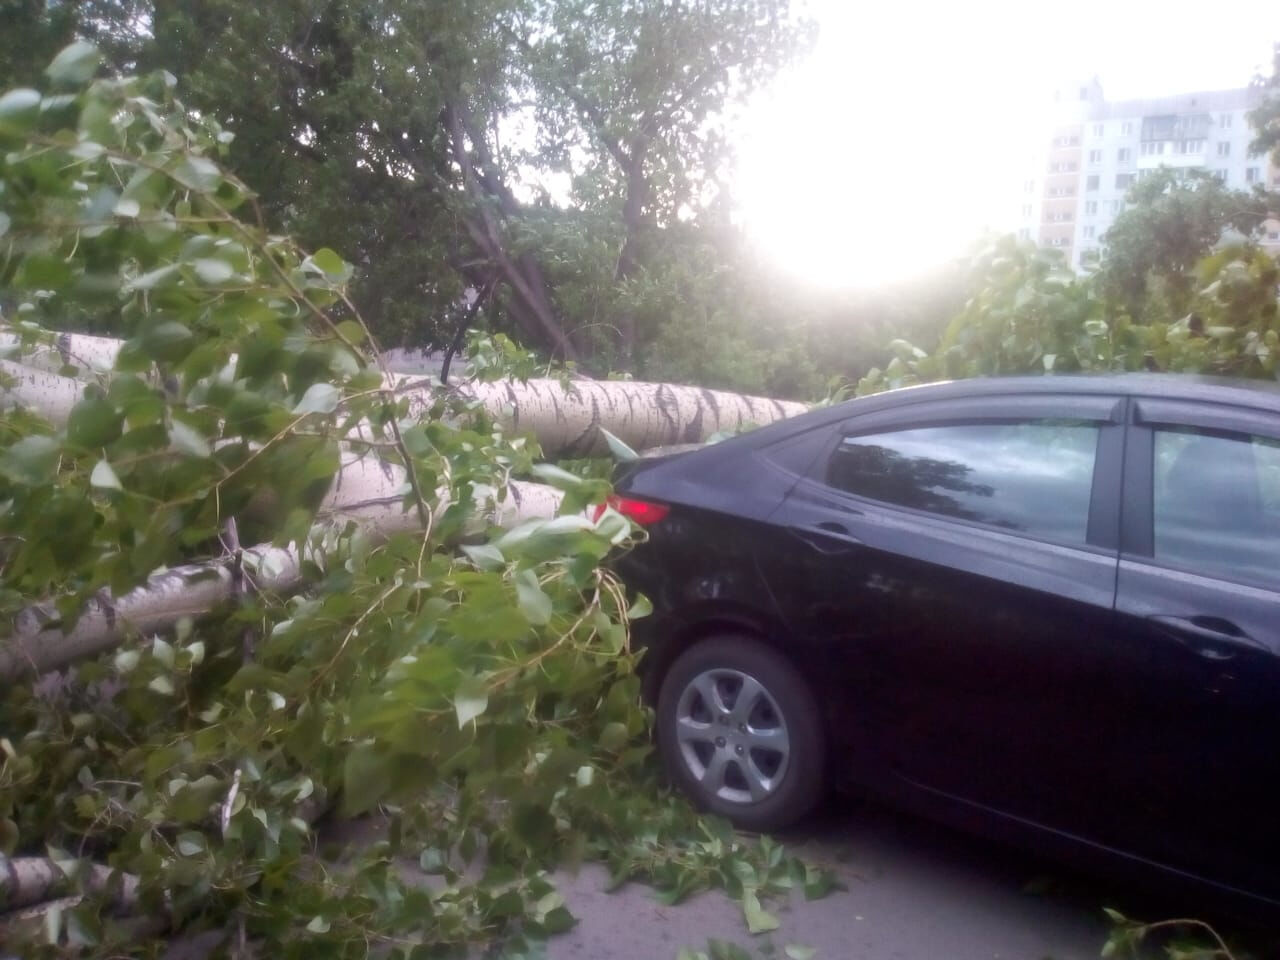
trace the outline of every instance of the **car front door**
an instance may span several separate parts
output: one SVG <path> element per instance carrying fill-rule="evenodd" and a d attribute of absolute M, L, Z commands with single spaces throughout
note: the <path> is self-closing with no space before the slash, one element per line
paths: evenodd
<path fill-rule="evenodd" d="M 1121 643 L 1142 645 L 1146 662 L 1132 684 L 1137 708 L 1118 731 L 1117 791 L 1112 822 L 1115 844 L 1184 871 L 1280 899 L 1280 818 L 1276 815 L 1280 784 L 1276 771 L 1280 734 L 1280 427 L 1277 416 L 1233 407 L 1139 398 L 1126 454 L 1126 495 L 1117 596 Z"/>
<path fill-rule="evenodd" d="M 1069 832 L 1088 833 L 1099 813 L 1112 731 L 1124 714 L 1129 650 L 1111 644 L 1124 402 L 1114 396 L 1035 396 L 958 399 L 869 414 L 846 422 L 832 434 L 830 451 L 794 489 L 771 519 L 776 539 L 760 560 L 797 641 L 822 650 L 842 719 L 837 721 L 855 768 L 891 771 L 890 779 Z"/>

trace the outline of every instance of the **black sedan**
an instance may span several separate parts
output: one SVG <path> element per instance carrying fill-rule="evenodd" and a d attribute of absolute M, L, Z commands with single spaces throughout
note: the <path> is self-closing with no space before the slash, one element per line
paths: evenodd
<path fill-rule="evenodd" d="M 1162 375 L 976 380 L 901 390 L 826 408 L 681 456 L 641 464 L 619 483 L 612 505 L 646 527 L 649 539 L 617 562 L 623 578 L 654 601 L 655 615 L 636 624 L 656 713 L 659 747 L 671 777 L 703 807 L 750 829 L 777 829 L 807 814 L 836 778 L 879 791 L 935 817 L 1063 856 L 1150 869 L 1261 903 L 1280 901 L 1280 386 Z"/>

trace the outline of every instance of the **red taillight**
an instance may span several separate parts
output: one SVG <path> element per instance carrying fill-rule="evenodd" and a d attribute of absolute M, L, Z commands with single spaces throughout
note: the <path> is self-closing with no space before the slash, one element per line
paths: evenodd
<path fill-rule="evenodd" d="M 608 506 L 642 526 L 647 526 L 657 523 L 667 516 L 670 508 L 665 505 L 611 494 L 606 501 L 595 508 L 593 520 L 598 521 Z"/>

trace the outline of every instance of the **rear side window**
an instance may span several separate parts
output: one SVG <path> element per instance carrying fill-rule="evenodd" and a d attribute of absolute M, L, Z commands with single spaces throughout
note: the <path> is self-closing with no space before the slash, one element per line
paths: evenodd
<path fill-rule="evenodd" d="M 1040 538 L 1083 543 L 1086 538 L 1099 428 L 1094 423 L 1030 421 L 1026 422 L 950 425 L 844 437 L 831 457 L 826 483 L 843 491 L 882 502 L 990 525 Z"/>
<path fill-rule="evenodd" d="M 1154 439 L 1154 555 L 1158 561 L 1194 572 L 1236 580 L 1260 582 L 1273 588 L 1280 584 L 1280 441 L 1247 435 L 1186 430 L 1157 430 Z"/>

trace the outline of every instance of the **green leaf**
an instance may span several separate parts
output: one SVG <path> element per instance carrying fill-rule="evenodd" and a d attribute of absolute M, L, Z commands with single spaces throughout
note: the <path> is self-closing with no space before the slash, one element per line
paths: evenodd
<path fill-rule="evenodd" d="M 191 263 L 197 276 L 202 282 L 209 284 L 219 284 L 231 279 L 234 275 L 234 270 L 230 264 L 222 260 L 211 258 L 200 258 Z"/>
<path fill-rule="evenodd" d="M 100 53 L 94 45 L 83 41 L 76 41 L 61 50 L 46 69 L 45 73 L 53 83 L 65 86 L 76 86 L 81 85 L 92 79 L 97 70 L 102 58 Z"/>
<path fill-rule="evenodd" d="M 340 256 L 332 250 L 327 248 L 322 248 L 311 255 L 310 260 L 316 267 L 329 276 L 340 278 L 346 275 L 348 268 Z"/>
<path fill-rule="evenodd" d="M 365 338 L 365 331 L 361 324 L 357 321 L 348 319 L 343 321 L 337 325 L 337 332 L 344 338 L 351 343 L 357 345 L 363 342 Z"/>
<path fill-rule="evenodd" d="M 463 677 L 457 686 L 454 696 L 454 706 L 459 729 L 461 729 L 484 713 L 488 705 L 488 687 L 481 678 L 473 675 Z"/>
<path fill-rule="evenodd" d="M 101 458 L 93 468 L 90 478 L 90 483 L 94 488 L 123 490 L 121 482 L 108 461 Z"/>
<path fill-rule="evenodd" d="M 603 436 L 613 457 L 620 462 L 629 462 L 638 460 L 639 456 L 632 448 L 608 430 L 600 427 L 600 432 Z"/>
<path fill-rule="evenodd" d="M 203 192 L 213 192 L 223 180 L 223 175 L 216 163 L 198 155 L 188 153 L 172 171 L 173 177 L 182 185 L 190 189 Z"/>
<path fill-rule="evenodd" d="M 180 833 L 177 840 L 177 849 L 182 856 L 194 856 L 205 851 L 206 847 L 204 836 L 193 831 Z"/>
<path fill-rule="evenodd" d="M 573 490 L 582 486 L 586 481 L 581 477 L 552 464 L 542 463 L 533 466 L 531 472 L 537 479 L 563 490 Z"/>
<path fill-rule="evenodd" d="M 495 546 L 491 544 L 479 544 L 475 545 L 461 545 L 460 550 L 482 571 L 492 571 L 500 569 L 505 565 L 505 559 L 501 551 Z"/>
<path fill-rule="evenodd" d="M 168 434 L 171 448 L 183 453 L 200 458 L 206 458 L 211 456 L 212 450 L 207 440 L 196 430 L 182 421 L 176 419 L 171 422 Z"/>
<path fill-rule="evenodd" d="M 764 910 L 761 905 L 756 891 L 748 889 L 744 891 L 742 903 L 744 916 L 750 933 L 754 935 L 774 930 L 778 928 L 780 924 L 776 917 Z"/>
<path fill-rule="evenodd" d="M 308 388 L 292 412 L 296 415 L 315 413 L 325 414 L 333 412 L 337 407 L 341 397 L 341 393 L 337 387 L 332 384 L 324 382 L 317 382 Z"/>
<path fill-rule="evenodd" d="M 155 325 L 144 332 L 141 338 L 141 347 L 149 358 L 159 361 L 177 361 L 187 356 L 194 345 L 194 336 L 187 326 L 177 321 L 167 321 Z"/>
<path fill-rule="evenodd" d="M 742 947 L 733 943 L 716 939 L 709 939 L 708 945 L 710 960 L 751 960 L 750 954 Z"/>
<path fill-rule="evenodd" d="M 552 601 L 542 589 L 533 570 L 526 569 L 519 572 L 514 579 L 518 606 L 530 623 L 536 626 L 541 626 L 549 623 L 553 610 Z"/>
<path fill-rule="evenodd" d="M 308 922 L 305 929 L 311 933 L 322 934 L 327 933 L 330 928 L 330 921 L 322 917 L 317 915 Z"/>
<path fill-rule="evenodd" d="M 651 602 L 644 594 L 638 594 L 633 604 L 628 610 L 626 615 L 628 620 L 633 620 L 642 618 L 651 615 L 653 611 L 653 607 Z"/>
<path fill-rule="evenodd" d="M 816 948 L 809 946 L 794 944 L 788 944 L 784 946 L 784 954 L 791 960 L 813 960 L 817 953 Z"/>
<path fill-rule="evenodd" d="M 349 751 L 344 762 L 342 808 L 343 813 L 349 815 L 365 812 L 378 804 L 390 790 L 393 758 L 382 752 L 371 742 L 363 742 L 353 746 Z"/>
<path fill-rule="evenodd" d="M 0 211 L 0 237 L 3 237 L 8 231 L 11 224 L 11 220 L 7 213 Z"/>
<path fill-rule="evenodd" d="M 7 130 L 20 133 L 30 127 L 37 117 L 42 98 L 38 91 L 27 88 L 19 88 L 7 92 L 0 97 L 0 130 Z"/>
<path fill-rule="evenodd" d="M 117 216 L 125 218 L 135 218 L 141 213 L 141 207 L 138 201 L 132 198 L 127 197 L 123 197 L 116 202 L 112 212 Z"/>
<path fill-rule="evenodd" d="M 127 294 L 137 291 L 147 291 L 157 288 L 168 281 L 176 279 L 179 274 L 179 267 L 175 264 L 171 264 L 154 269 L 136 277 L 123 286 L 123 292 Z"/>
<path fill-rule="evenodd" d="M 153 678 L 148 684 L 148 688 L 158 694 L 166 696 L 173 696 L 175 689 L 173 683 L 168 677 L 161 675 Z"/>
<path fill-rule="evenodd" d="M 68 441 L 74 445 L 87 449 L 96 449 L 111 443 L 122 434 L 123 418 L 112 403 L 101 397 L 84 397 L 74 406 L 68 418 L 67 433 Z"/>
<path fill-rule="evenodd" d="M 53 480 L 61 451 L 60 445 L 53 438 L 45 436 L 30 436 L 16 442 L 0 452 L 0 473 L 16 483 L 35 486 L 47 484 Z"/>
<path fill-rule="evenodd" d="M 617 721 L 613 721 L 605 725 L 600 736 L 600 746 L 607 751 L 615 753 L 622 749 L 630 740 L 630 736 L 625 724 Z"/>

